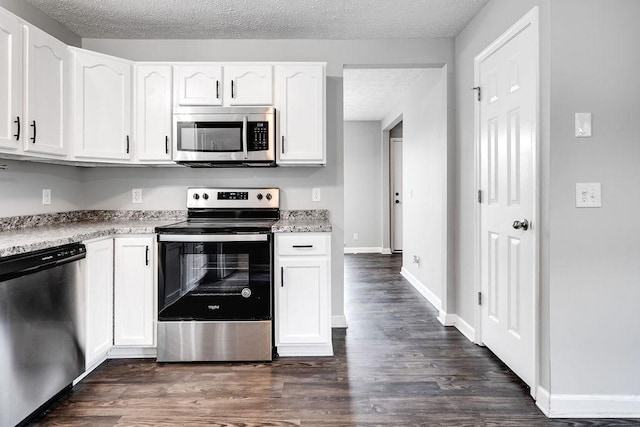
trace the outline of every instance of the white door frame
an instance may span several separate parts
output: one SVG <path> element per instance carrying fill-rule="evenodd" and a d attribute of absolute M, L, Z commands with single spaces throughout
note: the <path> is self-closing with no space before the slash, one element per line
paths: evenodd
<path fill-rule="evenodd" d="M 532 169 L 532 176 L 534 203 L 531 222 L 532 226 L 534 249 L 534 263 L 533 267 L 534 277 L 534 370 L 533 383 L 529 392 L 535 400 L 539 381 L 540 356 L 539 351 L 540 310 L 539 259 L 540 233 L 539 218 L 540 206 L 539 181 L 540 155 L 539 151 L 540 139 L 540 71 L 539 48 L 539 30 L 538 7 L 536 6 L 526 14 L 478 55 L 474 59 L 474 86 L 478 87 L 480 83 L 480 63 L 525 29 L 531 27 L 535 33 L 535 61 L 536 67 L 535 80 L 535 114 L 532 129 L 534 134 L 532 140 L 532 158 L 534 163 Z M 474 210 L 474 300 L 477 300 L 477 296 L 481 290 L 481 263 L 480 259 L 481 249 L 481 230 L 480 203 L 474 203 Z M 480 137 L 480 102 L 475 102 L 476 93 L 474 91 L 474 152 L 475 186 L 476 194 L 480 187 Z M 480 305 L 475 303 L 475 343 L 482 345 L 482 314 Z"/>
<path fill-rule="evenodd" d="M 403 138 L 393 137 L 389 137 L 389 193 L 390 215 L 390 247 L 392 253 L 402 253 L 402 249 L 398 250 L 394 247 L 395 223 L 395 207 L 394 203 L 395 197 L 394 191 L 395 181 L 394 177 L 395 175 L 395 165 L 394 142 L 400 141 L 402 144 Z M 403 193 L 400 197 L 404 197 Z M 404 194 L 404 187 L 403 192 Z"/>

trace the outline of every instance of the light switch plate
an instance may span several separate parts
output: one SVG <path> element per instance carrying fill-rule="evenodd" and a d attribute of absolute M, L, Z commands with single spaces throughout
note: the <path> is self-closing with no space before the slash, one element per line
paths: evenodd
<path fill-rule="evenodd" d="M 575 113 L 575 136 L 580 138 L 591 137 L 592 135 L 592 117 L 591 113 Z"/>
<path fill-rule="evenodd" d="M 602 206 L 601 199 L 601 183 L 576 183 L 576 208 L 594 208 Z"/>

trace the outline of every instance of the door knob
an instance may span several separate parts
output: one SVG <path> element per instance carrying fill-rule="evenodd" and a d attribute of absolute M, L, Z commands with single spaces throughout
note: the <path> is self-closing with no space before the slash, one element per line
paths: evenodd
<path fill-rule="evenodd" d="M 529 223 L 527 219 L 522 220 L 524 221 L 519 221 L 517 220 L 513 222 L 512 227 L 515 229 L 521 229 L 525 231 L 528 230 L 530 224 Z"/>

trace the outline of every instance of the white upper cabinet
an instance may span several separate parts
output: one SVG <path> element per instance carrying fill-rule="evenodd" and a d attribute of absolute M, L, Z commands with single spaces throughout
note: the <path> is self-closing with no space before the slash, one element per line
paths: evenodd
<path fill-rule="evenodd" d="M 279 115 L 279 147 L 277 157 L 277 163 L 282 166 L 289 165 L 326 165 L 325 120 L 325 73 L 323 65 L 276 65 L 275 78 L 276 97 L 275 106 Z"/>
<path fill-rule="evenodd" d="M 75 157 L 115 160 L 130 160 L 132 147 L 131 138 L 131 62 L 79 49 L 73 49 L 74 61 L 74 119 Z"/>
<path fill-rule="evenodd" d="M 247 106 L 260 105 L 271 106 L 273 102 L 273 67 L 269 65 L 231 65 L 194 64 L 190 65 L 175 65 L 174 70 L 174 106 Z"/>
<path fill-rule="evenodd" d="M 135 80 L 135 142 L 138 161 L 171 161 L 172 121 L 172 67 L 167 65 L 136 65 Z"/>
<path fill-rule="evenodd" d="M 175 106 L 181 106 L 222 105 L 222 89 L 222 67 L 217 65 L 180 65 L 174 67 L 174 88 Z"/>
<path fill-rule="evenodd" d="M 68 133 L 66 127 L 67 82 L 69 70 L 67 46 L 63 43 L 34 27 L 25 25 L 23 34 L 25 50 L 24 75 L 25 80 L 24 91 L 24 121 L 22 125 L 21 135 L 24 151 L 29 152 L 53 155 L 67 155 L 67 149 L 64 142 Z"/>
<path fill-rule="evenodd" d="M 273 105 L 273 77 L 272 66 L 268 65 L 232 65 L 224 67 L 225 81 L 225 99 L 227 105 L 262 105 L 269 106 Z"/>
<path fill-rule="evenodd" d="M 12 153 L 20 152 L 20 142 L 23 137 L 22 105 L 22 28 L 17 19 L 0 11 L 0 150 Z"/>

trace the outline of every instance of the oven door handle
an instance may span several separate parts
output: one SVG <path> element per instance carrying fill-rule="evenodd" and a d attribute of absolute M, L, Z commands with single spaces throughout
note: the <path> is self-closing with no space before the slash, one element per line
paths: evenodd
<path fill-rule="evenodd" d="M 243 122 L 243 130 L 242 139 L 243 151 L 244 159 L 248 159 L 248 141 L 247 143 L 248 135 L 248 117 L 244 115 Z"/>
<path fill-rule="evenodd" d="M 228 235 L 224 234 L 202 235 L 203 234 L 185 235 L 161 234 L 158 235 L 158 241 L 163 242 L 174 242 L 197 243 L 201 242 L 205 243 L 216 242 L 245 242 L 268 241 L 268 235 L 266 234 L 250 233 L 252 234 L 230 234 Z"/>

